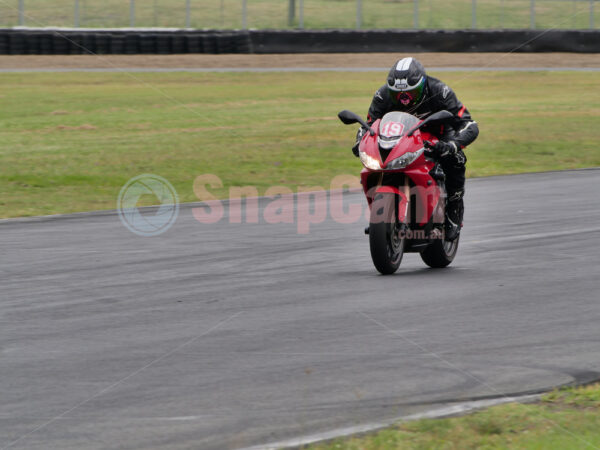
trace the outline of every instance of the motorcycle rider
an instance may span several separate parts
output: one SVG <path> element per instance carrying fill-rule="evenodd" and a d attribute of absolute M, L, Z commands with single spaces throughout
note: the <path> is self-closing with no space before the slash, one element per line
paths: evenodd
<path fill-rule="evenodd" d="M 425 141 L 426 155 L 439 161 L 446 176 L 446 188 L 448 195 L 445 230 L 446 239 L 452 241 L 458 237 L 462 224 L 464 209 L 463 201 L 465 180 L 465 164 L 467 160 L 463 149 L 474 141 L 479 133 L 477 122 L 473 121 L 469 112 L 448 86 L 438 79 L 428 76 L 422 64 L 414 58 L 408 57 L 396 62 L 389 72 L 386 85 L 382 86 L 375 94 L 368 112 L 367 121 L 369 125 L 389 112 L 394 111 L 406 112 L 423 119 L 436 112 L 446 110 L 454 114 L 453 120 L 444 126 L 430 131 L 438 137 L 439 141 L 434 145 Z M 355 156 L 359 155 L 358 148 L 363 135 L 366 130 L 362 128 L 358 131 L 356 142 L 352 149 Z"/>

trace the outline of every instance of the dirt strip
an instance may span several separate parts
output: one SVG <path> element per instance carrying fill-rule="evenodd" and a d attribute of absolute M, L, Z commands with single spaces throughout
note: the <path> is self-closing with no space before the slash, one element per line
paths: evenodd
<path fill-rule="evenodd" d="M 600 67 L 600 54 L 552 53 L 415 53 L 410 55 L 402 53 L 376 53 L 370 54 L 321 54 L 215 55 L 196 54 L 190 55 L 15 55 L 0 55 L 0 69 L 24 69 L 129 68 L 243 68 L 288 67 L 329 68 L 344 67 L 390 67 L 397 59 L 407 56 L 415 56 L 427 67 L 516 67 L 520 68 L 535 67 L 595 68 Z"/>

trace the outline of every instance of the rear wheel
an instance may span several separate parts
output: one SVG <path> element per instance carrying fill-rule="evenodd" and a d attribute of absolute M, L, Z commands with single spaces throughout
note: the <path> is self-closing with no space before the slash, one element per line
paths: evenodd
<path fill-rule="evenodd" d="M 373 262 L 377 270 L 384 275 L 395 273 L 400 264 L 404 253 L 405 237 L 401 231 L 405 225 L 398 222 L 396 198 L 396 194 L 378 194 L 373 201 L 371 209 L 371 216 L 369 230 L 370 249 Z"/>
<path fill-rule="evenodd" d="M 422 259 L 429 267 L 436 268 L 442 268 L 448 266 L 453 260 L 457 252 L 460 237 L 458 237 L 452 241 L 448 241 L 444 239 L 437 239 L 424 250 L 420 254 Z"/>

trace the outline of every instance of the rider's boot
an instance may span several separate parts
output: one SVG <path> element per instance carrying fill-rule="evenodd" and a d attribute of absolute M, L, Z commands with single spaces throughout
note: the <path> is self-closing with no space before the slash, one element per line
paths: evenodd
<path fill-rule="evenodd" d="M 446 210 L 445 235 L 445 239 L 449 241 L 453 241 L 457 239 L 460 233 L 462 227 L 464 210 L 464 203 L 463 201 L 464 191 L 458 191 L 449 197 Z"/>

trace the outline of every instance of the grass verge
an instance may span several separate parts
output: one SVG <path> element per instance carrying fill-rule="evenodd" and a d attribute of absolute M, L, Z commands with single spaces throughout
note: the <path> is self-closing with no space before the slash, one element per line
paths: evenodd
<path fill-rule="evenodd" d="M 223 187 L 212 191 L 219 197 L 226 197 L 231 186 L 256 186 L 260 195 L 271 185 L 284 185 L 291 188 L 318 186 L 328 187 L 333 176 L 359 173 L 361 163 L 349 153 L 356 128 L 344 126 L 335 118 L 338 111 L 347 108 L 365 115 L 374 91 L 382 84 L 385 73 L 161 73 L 128 75 L 116 73 L 0 74 L 2 107 L 0 120 L 0 218 L 115 208 L 118 192 L 128 179 L 146 172 L 166 177 L 175 187 L 182 202 L 194 201 L 193 180 L 199 175 L 211 172 L 223 180 Z M 468 150 L 468 176 L 477 176 L 600 166 L 600 128 L 600 94 L 595 73 L 542 72 L 538 73 L 487 72 L 471 74 L 445 73 L 440 76 L 452 86 L 480 124 L 481 136 Z"/>
<path fill-rule="evenodd" d="M 418 421 L 405 423 L 366 436 L 335 440 L 326 444 L 307 446 L 311 450 L 335 450 L 340 449 L 355 450 L 428 449 L 504 449 L 508 448 L 529 449 L 579 449 L 600 447 L 600 384 L 583 387 L 557 390 L 543 396 L 540 402 L 533 404 L 508 404 L 494 407 L 462 417 Z"/>

